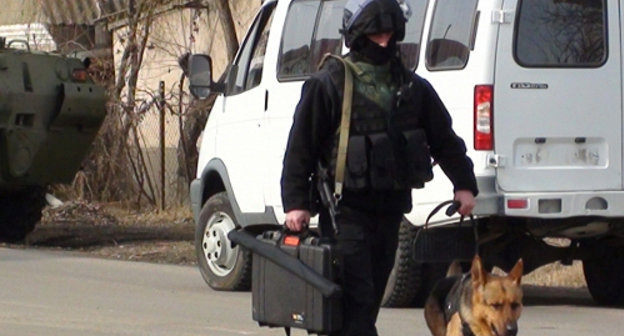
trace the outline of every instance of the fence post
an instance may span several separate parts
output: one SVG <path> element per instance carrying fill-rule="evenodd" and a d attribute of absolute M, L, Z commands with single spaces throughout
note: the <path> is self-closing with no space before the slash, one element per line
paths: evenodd
<path fill-rule="evenodd" d="M 165 177 L 166 173 L 165 148 L 165 89 L 165 82 L 160 80 L 159 87 L 159 96 L 160 124 L 160 132 L 161 170 L 161 197 L 160 208 L 163 212 L 165 208 Z"/>

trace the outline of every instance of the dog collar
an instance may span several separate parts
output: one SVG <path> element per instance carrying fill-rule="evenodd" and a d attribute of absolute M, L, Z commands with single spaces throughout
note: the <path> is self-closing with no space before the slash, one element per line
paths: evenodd
<path fill-rule="evenodd" d="M 445 299 L 445 307 L 444 311 L 447 322 L 451 317 L 454 313 L 459 313 L 459 305 L 458 303 L 460 299 L 461 293 L 461 289 L 463 284 L 470 279 L 470 273 L 464 273 L 459 279 L 452 287 L 449 291 Z"/>

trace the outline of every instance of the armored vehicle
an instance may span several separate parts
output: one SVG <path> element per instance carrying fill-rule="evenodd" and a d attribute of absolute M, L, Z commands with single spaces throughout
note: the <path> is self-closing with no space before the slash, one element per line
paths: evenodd
<path fill-rule="evenodd" d="M 20 241 L 33 230 L 41 216 L 41 212 L 45 205 L 45 195 L 47 186 L 54 183 L 70 183 L 79 169 L 105 116 L 105 93 L 103 88 L 94 84 L 87 72 L 88 62 L 57 54 L 31 51 L 25 41 L 12 41 L 8 44 L 0 37 L 0 241 Z M 22 43 L 24 48 L 15 48 Z"/>

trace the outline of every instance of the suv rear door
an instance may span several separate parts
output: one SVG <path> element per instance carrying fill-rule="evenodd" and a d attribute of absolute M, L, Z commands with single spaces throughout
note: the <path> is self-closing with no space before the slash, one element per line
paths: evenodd
<path fill-rule="evenodd" d="M 490 162 L 496 162 L 498 186 L 505 191 L 561 191 L 584 190 L 616 190 L 622 188 L 622 72 L 619 25 L 619 2 L 615 0 L 504 0 L 504 12 L 499 16 L 504 23 L 500 24 L 495 71 L 494 102 L 494 146 L 496 155 Z"/>

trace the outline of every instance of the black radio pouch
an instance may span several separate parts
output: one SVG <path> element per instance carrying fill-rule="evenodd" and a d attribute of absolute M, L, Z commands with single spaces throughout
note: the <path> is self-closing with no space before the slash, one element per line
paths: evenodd
<path fill-rule="evenodd" d="M 352 190 L 360 190 L 366 187 L 367 183 L 368 168 L 368 155 L 367 155 L 369 148 L 366 136 L 360 135 L 356 136 L 350 136 L 349 141 L 347 155 L 347 174 L 345 174 L 345 185 Z"/>
<path fill-rule="evenodd" d="M 407 184 L 413 188 L 420 188 L 424 187 L 424 183 L 430 181 L 433 177 L 432 164 L 429 147 L 425 131 L 422 129 L 413 130 L 404 132 L 406 143 Z"/>
<path fill-rule="evenodd" d="M 395 177 L 397 170 L 397 164 L 394 147 L 390 138 L 386 133 L 380 133 L 376 134 L 368 135 L 371 142 L 370 159 L 370 179 L 371 185 L 374 190 L 389 190 L 394 189 L 396 180 Z"/>

